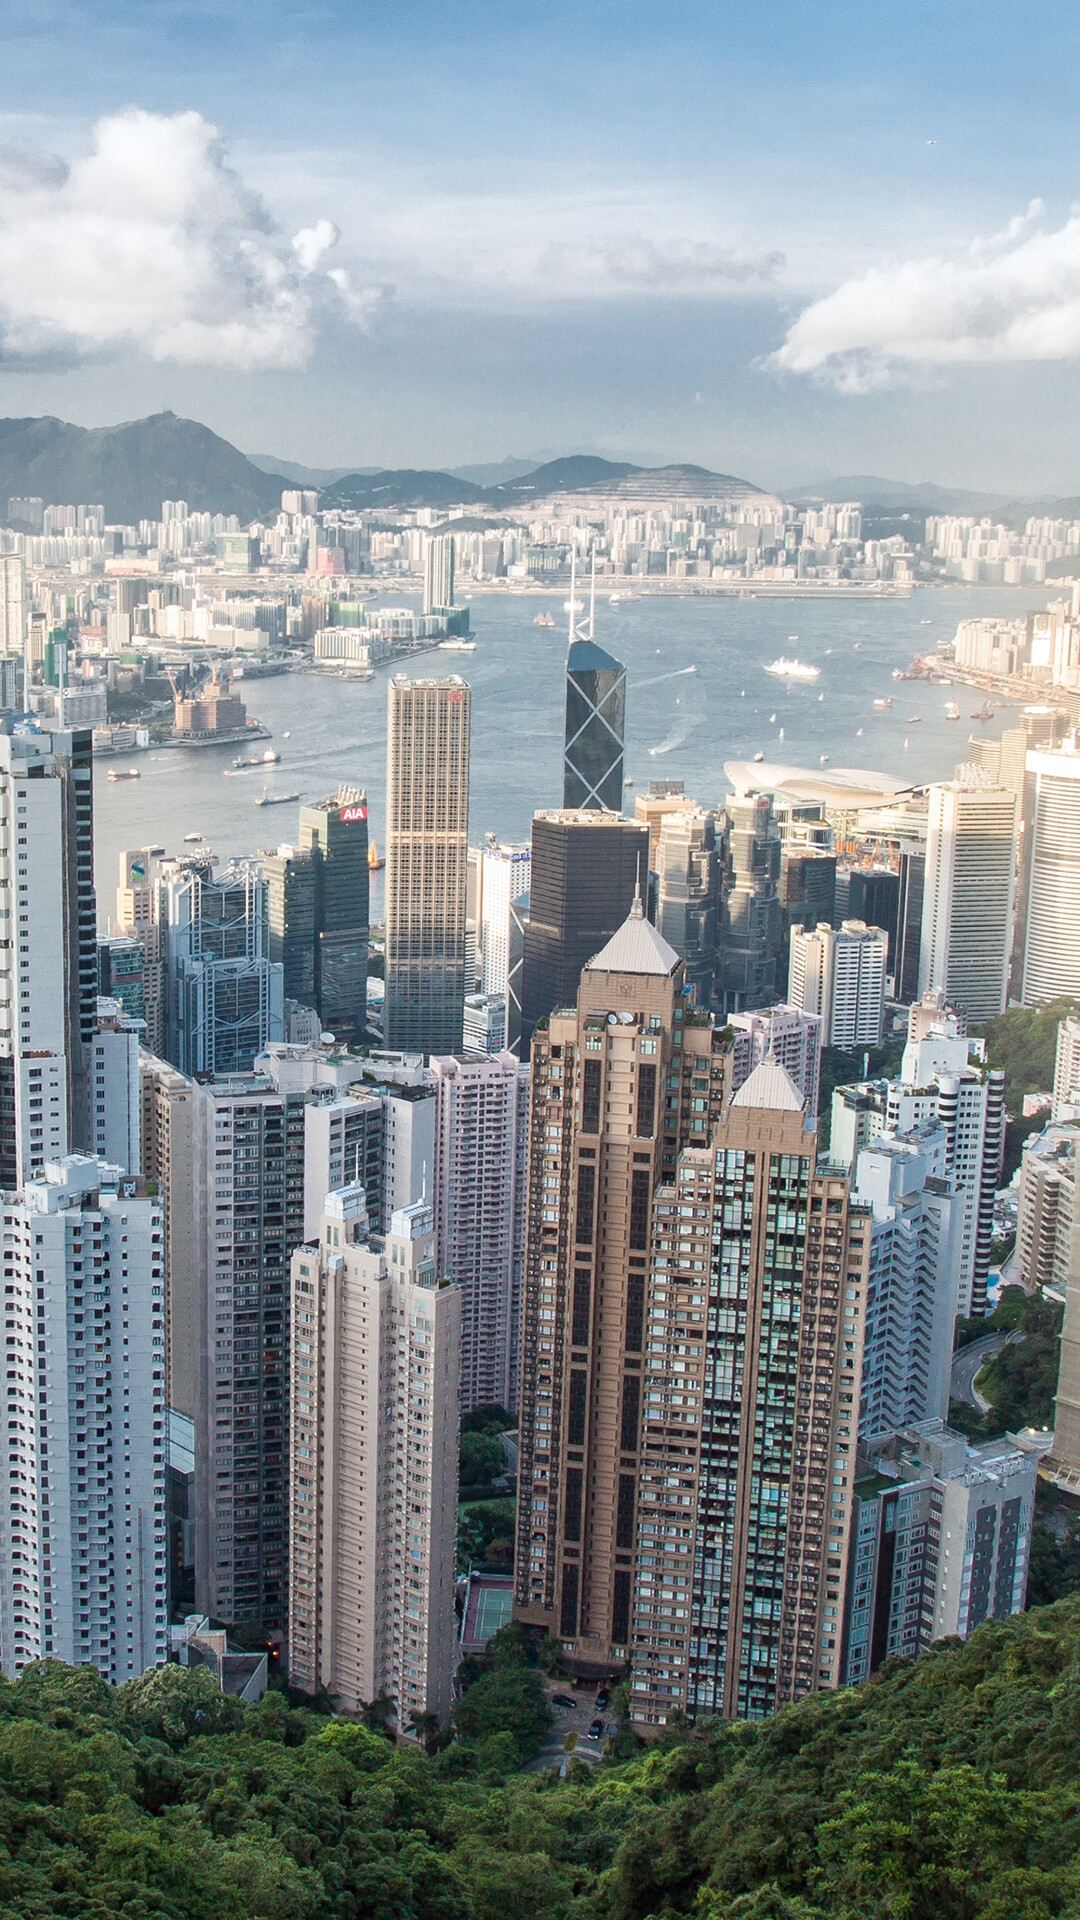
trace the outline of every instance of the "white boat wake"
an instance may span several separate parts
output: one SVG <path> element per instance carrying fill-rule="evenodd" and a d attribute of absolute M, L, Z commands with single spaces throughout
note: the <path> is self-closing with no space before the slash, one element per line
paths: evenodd
<path fill-rule="evenodd" d="M 674 670 L 634 683 L 628 687 L 628 691 L 634 693 L 644 688 L 652 686 L 671 679 L 697 673 L 697 668 L 694 664 L 684 669 Z"/>

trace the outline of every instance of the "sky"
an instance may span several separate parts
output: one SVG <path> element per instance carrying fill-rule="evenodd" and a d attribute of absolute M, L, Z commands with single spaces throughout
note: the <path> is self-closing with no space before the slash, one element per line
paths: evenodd
<path fill-rule="evenodd" d="M 660 7 L 652 0 L 398 0 L 375 8 L 368 0 L 37 3 L 7 14 L 0 77 L 0 415 L 52 414 L 93 426 L 168 408 L 202 420 L 245 450 L 315 465 L 441 466 L 584 451 L 651 464 L 686 459 L 776 488 L 859 472 L 1039 496 L 1080 493 L 1080 180 L 1071 89 L 1051 79 L 1076 67 L 1080 21 L 1074 4 L 910 0 L 902 9 L 837 0 Z"/>

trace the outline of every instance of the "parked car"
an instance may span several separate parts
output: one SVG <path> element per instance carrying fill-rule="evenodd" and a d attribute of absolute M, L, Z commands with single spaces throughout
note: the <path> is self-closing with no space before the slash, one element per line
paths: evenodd
<path fill-rule="evenodd" d="M 588 1732 L 590 1738 L 599 1739 L 603 1736 L 604 1730 L 604 1723 L 602 1717 L 596 1717 L 591 1723 L 589 1727 Z"/>
<path fill-rule="evenodd" d="M 610 1690 L 604 1686 L 598 1692 L 595 1700 L 595 1704 L 598 1711 L 602 1711 L 608 1707 L 610 1699 Z"/>
<path fill-rule="evenodd" d="M 561 1694 L 555 1694 L 551 1696 L 553 1704 L 558 1707 L 571 1710 L 575 1709 L 578 1703 L 575 1699 L 570 1696 Z"/>

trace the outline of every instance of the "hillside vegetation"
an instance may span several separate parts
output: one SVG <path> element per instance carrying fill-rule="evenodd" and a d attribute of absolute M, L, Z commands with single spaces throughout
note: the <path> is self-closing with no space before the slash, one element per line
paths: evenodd
<path fill-rule="evenodd" d="M 1080 1914 L 1080 1602 L 1069 1602 L 982 1628 L 967 1645 L 941 1644 L 914 1665 L 893 1662 L 864 1689 L 813 1698 L 761 1725 L 708 1725 L 617 1765 L 572 1763 L 569 1778 L 517 1772 L 519 1745 L 508 1732 L 453 1746 L 434 1757 L 393 1746 L 366 1727 L 288 1709 L 279 1693 L 248 1710 L 218 1696 L 207 1674 L 170 1667 L 111 1692 L 91 1670 L 41 1664 L 0 1689 L 0 1917 L 62 1915 L 75 1920 L 361 1920 L 642 1920 L 661 1915 L 726 1920 L 1072 1920 Z"/>

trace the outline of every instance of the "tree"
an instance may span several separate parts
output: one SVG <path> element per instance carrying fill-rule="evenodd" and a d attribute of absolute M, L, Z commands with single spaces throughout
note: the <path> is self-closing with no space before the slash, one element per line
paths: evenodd
<path fill-rule="evenodd" d="M 454 1708 L 452 1716 L 460 1736 L 478 1745 L 498 1734 L 506 1733 L 515 1737 L 520 1762 L 538 1750 L 554 1721 L 539 1672 L 515 1662 L 506 1662 L 487 1673 L 468 1689 Z"/>
<path fill-rule="evenodd" d="M 495 1435 L 477 1432 L 462 1432 L 459 1445 L 460 1467 L 460 1481 L 463 1486 L 487 1485 L 502 1472 L 503 1456 L 501 1443 Z"/>
<path fill-rule="evenodd" d="M 548 1631 L 540 1644 L 537 1655 L 538 1664 L 541 1670 L 550 1677 L 557 1673 L 561 1652 L 561 1644 L 557 1636 Z"/>
<path fill-rule="evenodd" d="M 239 1728 L 245 1712 L 239 1700 L 221 1693 L 214 1675 L 205 1667 L 186 1667 L 170 1663 L 158 1669 L 149 1669 L 141 1676 L 118 1687 L 116 1698 L 131 1725 L 173 1744 L 180 1744 L 195 1734 L 212 1734 Z"/>
<path fill-rule="evenodd" d="M 396 1714 L 396 1700 L 381 1689 L 377 1696 L 370 1702 L 361 1704 L 361 1717 L 364 1726 L 372 1731 L 379 1733 L 393 1740 L 392 1724 Z"/>

